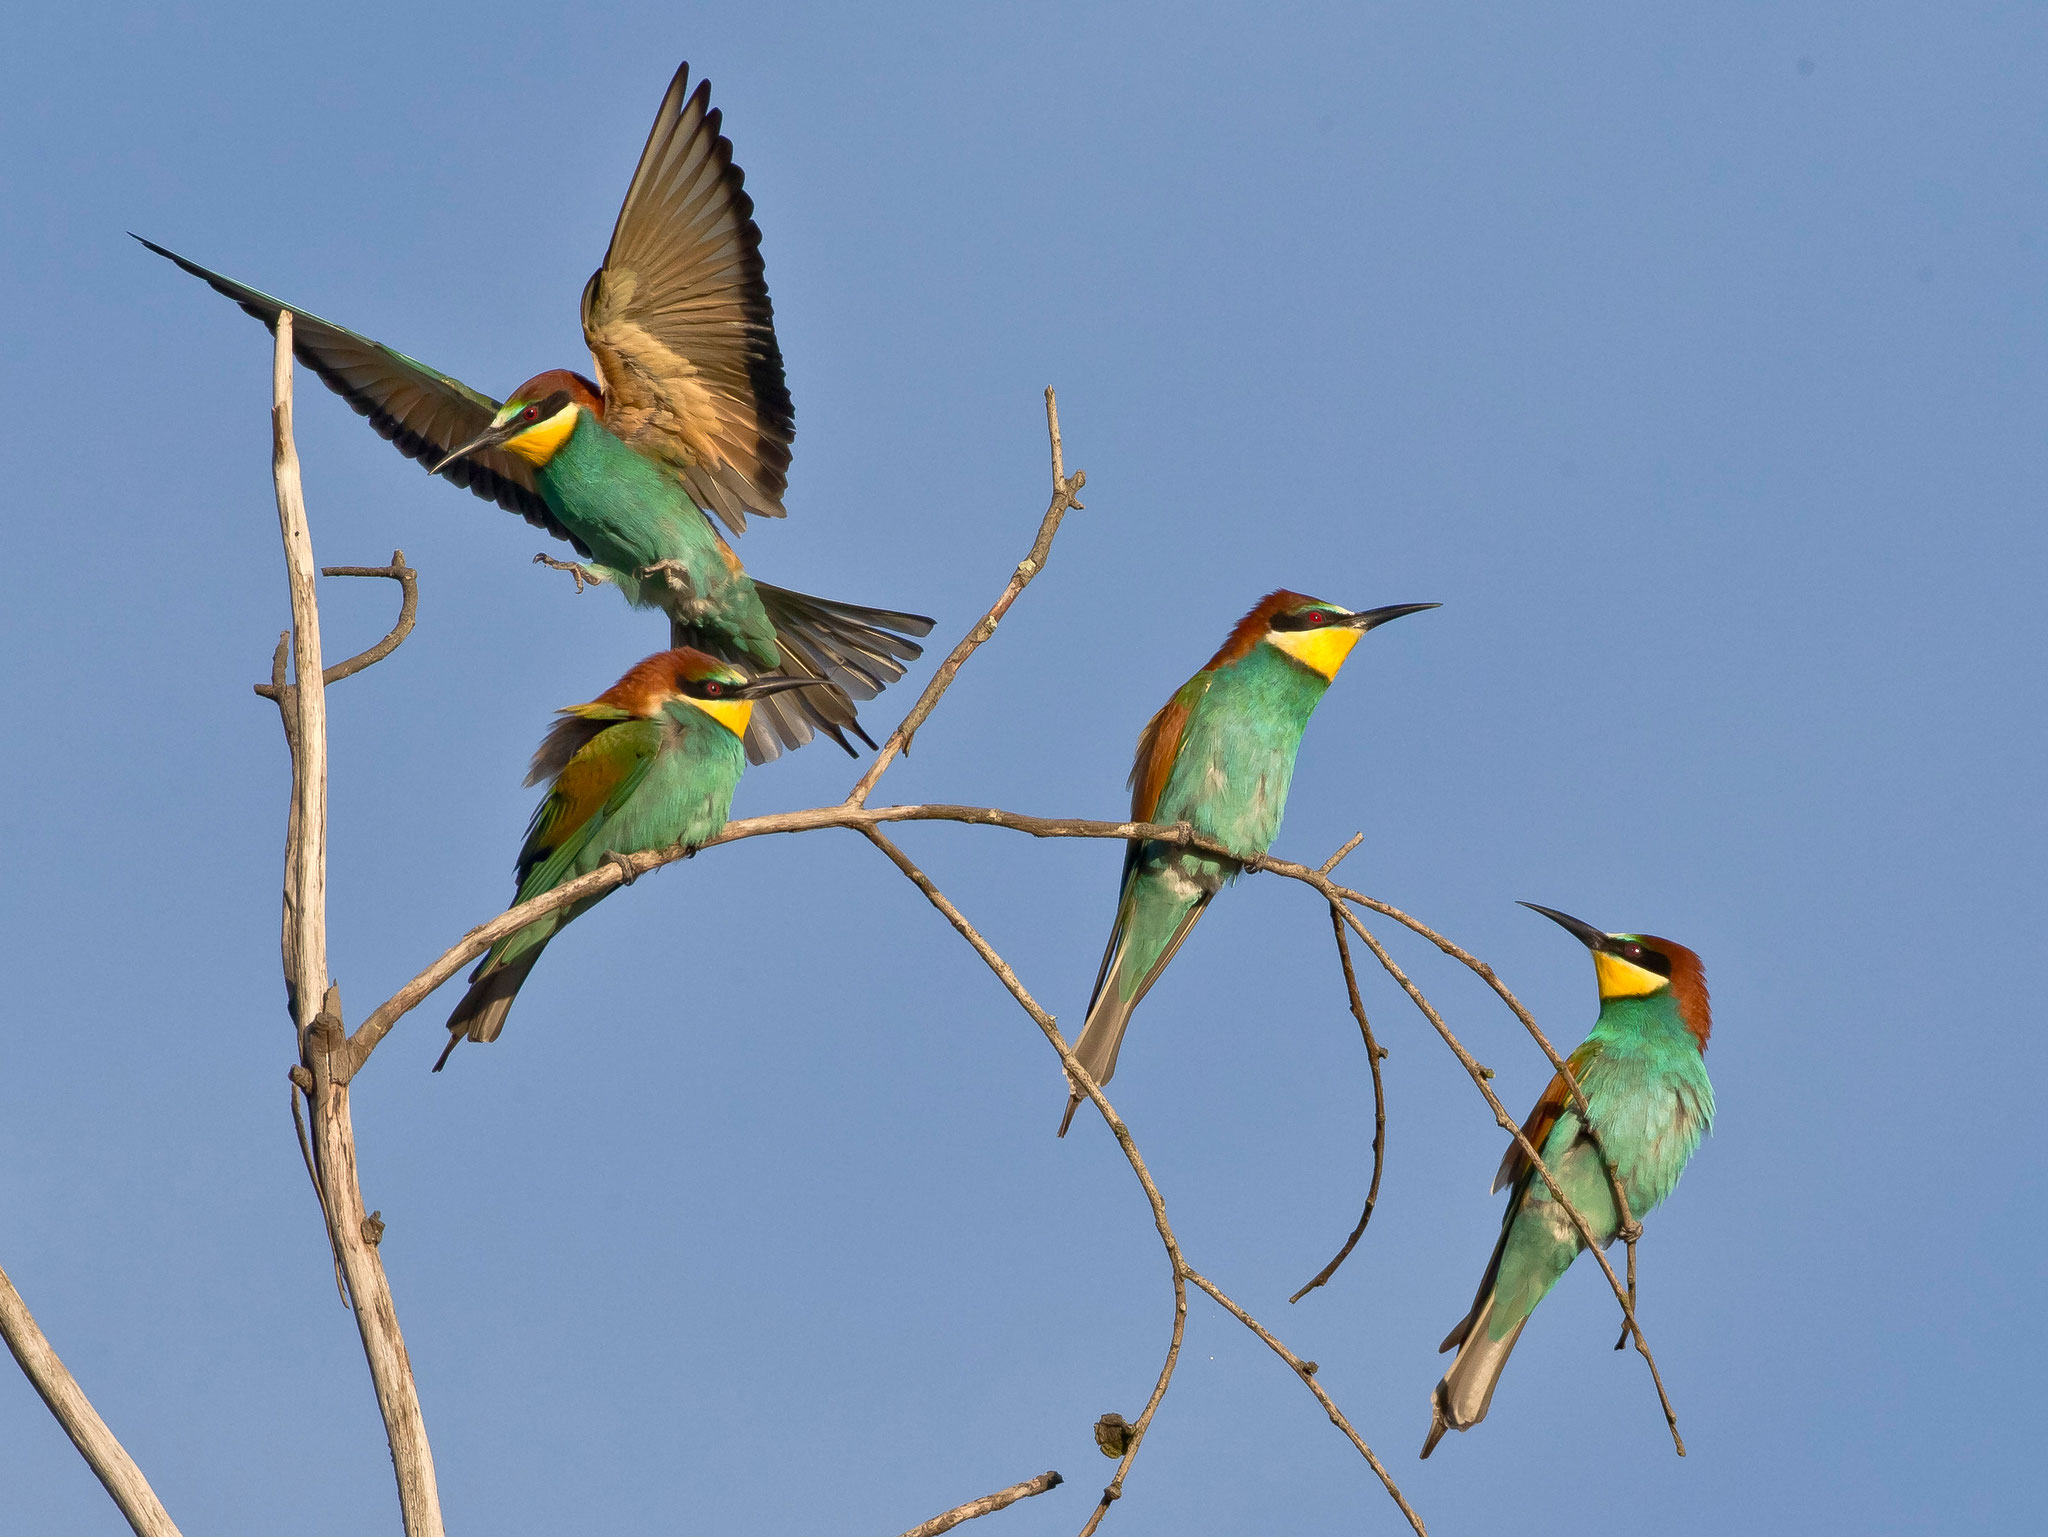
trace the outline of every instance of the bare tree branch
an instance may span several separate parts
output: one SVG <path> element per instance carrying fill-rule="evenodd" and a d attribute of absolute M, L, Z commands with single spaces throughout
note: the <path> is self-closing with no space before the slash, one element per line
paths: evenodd
<path fill-rule="evenodd" d="M 1002 618 L 1044 565 L 1066 511 L 1085 508 L 1076 498 L 1086 482 L 1085 471 L 1066 478 L 1063 472 L 1063 454 L 1054 389 L 1048 385 L 1045 396 L 1052 465 L 1053 494 L 1029 554 L 1017 567 L 1008 586 L 979 622 L 961 640 L 937 670 L 918 699 L 848 795 L 846 805 L 861 807 L 897 754 L 907 751 L 913 736 L 931 714 L 968 658 L 994 634 Z"/>
<path fill-rule="evenodd" d="M 136 1464 L 112 1433 L 47 1340 L 6 1272 L 0 1269 L 0 1333 L 19 1366 L 138 1537 L 180 1537 L 179 1530 Z"/>
<path fill-rule="evenodd" d="M 288 694 L 281 689 L 276 699 L 287 721 L 293 775 L 284 892 L 283 952 L 287 990 L 297 1027 L 300 1061 L 311 1082 L 293 1081 L 307 1094 L 323 1218 L 355 1315 L 389 1441 L 407 1537 L 442 1537 L 443 1527 L 433 1462 L 411 1369 L 389 1289 L 359 1189 L 347 1077 L 333 1073 L 336 1051 L 346 1057 L 339 990 L 329 979 L 326 955 L 325 895 L 327 758 L 325 688 L 312 549 L 292 428 L 293 316 L 287 310 L 277 320 L 273 375 L 273 469 L 292 609 L 293 680 Z M 415 590 L 395 553 L 392 569 L 375 573 L 399 580 L 407 593 L 399 624 L 373 652 L 388 655 L 409 627 Z M 376 657 L 366 652 L 343 667 L 368 666 Z"/>
<path fill-rule="evenodd" d="M 965 1521 L 1002 1509 L 1023 1499 L 1046 1492 L 1064 1482 L 1061 1474 L 1052 1469 L 1037 1476 L 953 1508 L 934 1517 L 903 1533 L 901 1537 L 936 1537 Z"/>

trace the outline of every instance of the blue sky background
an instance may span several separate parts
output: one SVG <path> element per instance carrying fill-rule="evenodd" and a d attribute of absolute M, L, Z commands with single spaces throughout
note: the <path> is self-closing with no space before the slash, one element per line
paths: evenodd
<path fill-rule="evenodd" d="M 1593 1017 L 1584 952 L 1513 898 L 1692 943 L 1714 985 L 1720 1125 L 1644 1243 L 1643 1310 L 1693 1454 L 1678 1462 L 1597 1272 L 1575 1269 L 1528 1330 L 1484 1426 L 1417 1464 L 1441 1334 L 1462 1313 L 1493 1236 L 1500 1134 L 1455 1063 L 1383 976 L 1365 994 L 1390 1053 L 1387 1182 L 1370 1236 L 1331 1287 L 1287 1306 L 1353 1222 L 1369 1161 L 1370 1086 L 1320 910 L 1300 888 L 1252 879 L 1221 900 L 1137 1019 L 1114 1087 L 1198 1265 L 1302 1351 L 1439 1534 L 1565 1518 L 1675 1533 L 2012 1530 L 2038 1515 L 2041 1239 L 2042 500 L 2048 485 L 2048 15 L 2033 6 L 1400 7 L 256 6 L 24 9 L 0 52 L 0 449 L 9 467 L 0 850 L 0 1261 L 188 1533 L 394 1531 L 383 1435 L 288 1125 L 276 913 L 286 765 L 272 708 L 251 696 L 287 612 L 266 461 L 268 341 L 257 325 L 124 237 L 132 228 L 500 393 L 543 367 L 580 364 L 575 305 L 674 63 L 709 74 L 755 196 L 799 426 L 787 523 L 756 525 L 742 554 L 768 580 L 932 613 L 950 643 L 1022 555 L 1047 495 L 1040 389 L 1055 383 L 1088 508 L 882 793 L 1113 817 L 1136 729 L 1261 592 L 1292 584 L 1352 605 L 1442 601 L 1364 644 L 1310 730 L 1278 854 L 1315 861 L 1362 828 L 1350 875 L 1489 956 L 1563 1043 Z M 1142 1405 L 1166 1339 L 1169 1279 L 1135 1184 L 1096 1118 L 1056 1142 L 1062 1083 L 1039 1035 L 909 886 L 850 834 L 724 848 L 615 897 L 550 950 L 500 1043 L 429 1075 L 449 994 L 414 1015 L 358 1082 L 362 1168 L 421 1386 L 452 1532 L 896 1532 L 955 1502 L 1054 1466 L 1068 1487 L 989 1520 L 1017 1537 L 1076 1530 L 1108 1471 L 1089 1424 Z M 543 536 L 404 462 L 303 374 L 300 437 L 319 558 L 420 568 L 421 628 L 399 656 L 333 695 L 332 958 L 352 1022 L 508 895 L 526 758 L 554 706 L 590 697 L 663 639 L 659 623 L 530 566 Z M 1180 1374 L 1107 1532 L 1394 1531 L 1398 1516 L 1298 1383 L 1235 1323 L 1198 1298 Z M 1109 922 L 1119 851 L 932 826 L 902 836 L 1068 1024 L 1077 1021 Z M 111 1533 L 119 1518 L 22 1380 L 0 1372 L 0 1527 L 26 1533 Z M 1448 962 L 1389 936 L 1518 1110 L 1548 1074 L 1513 1019 Z M 743 813 L 837 799 L 853 766 L 815 746 L 744 781 Z M 393 610 L 387 585 L 333 583 L 323 593 L 330 651 L 367 644 Z"/>

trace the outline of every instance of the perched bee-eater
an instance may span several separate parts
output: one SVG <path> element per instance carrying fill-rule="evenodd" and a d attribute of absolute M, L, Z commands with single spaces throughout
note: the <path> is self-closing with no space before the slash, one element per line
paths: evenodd
<path fill-rule="evenodd" d="M 1567 1057 L 1634 1216 L 1639 1219 L 1669 1195 L 1714 1116 L 1714 1094 L 1702 1061 L 1711 1030 L 1709 997 L 1699 957 L 1679 943 L 1649 935 L 1606 933 L 1554 909 L 1524 903 L 1567 929 L 1593 952 L 1601 1009 L 1589 1036 Z M 1505 1153 L 1491 1189 L 1511 1191 L 1497 1242 L 1469 1313 L 1448 1335 L 1439 1350 L 1460 1349 L 1432 1395 L 1432 1424 L 1421 1454 L 1426 1459 L 1448 1429 L 1466 1430 L 1484 1419 L 1499 1376 L 1532 1312 L 1585 1247 L 1569 1216 L 1516 1142 Z M 1522 1129 L 1606 1249 L 1617 1234 L 1620 1221 L 1601 1160 L 1577 1113 L 1563 1073 L 1553 1077 Z"/>
<path fill-rule="evenodd" d="M 593 702 L 565 707 L 532 759 L 525 783 L 549 782 L 549 792 L 533 816 L 517 863 L 515 905 L 598 868 L 617 855 L 706 842 L 724 826 L 745 760 L 742 744 L 757 700 L 818 683 L 814 679 L 774 676 L 751 679 L 728 663 L 688 648 L 676 648 L 642 660 Z M 607 893 L 556 910 L 496 942 L 472 972 L 469 990 L 447 1021 L 452 1036 L 434 1071 L 464 1037 L 483 1043 L 496 1039 L 519 988 L 553 936 Z"/>
<path fill-rule="evenodd" d="M 1251 856 L 1265 854 L 1279 829 L 1300 741 L 1310 716 L 1361 635 L 1391 619 L 1440 606 L 1433 603 L 1402 604 L 1357 612 L 1283 589 L 1268 595 L 1239 622 L 1221 648 L 1152 718 L 1140 735 L 1131 775 L 1132 821 L 1187 824 L 1199 835 Z M 1222 885 L 1241 872 L 1239 863 L 1153 841 L 1132 840 L 1125 856 L 1116 917 L 1074 1053 L 1098 1084 L 1111 1080 L 1128 1020 Z M 1082 1096 L 1072 1089 L 1059 1134 L 1064 1136 Z"/>
<path fill-rule="evenodd" d="M 752 581 L 711 517 L 742 533 L 748 513 L 781 518 L 794 424 L 750 200 L 705 82 L 689 93 L 685 64 L 671 81 L 625 198 L 604 263 L 582 292 L 581 325 L 603 385 L 561 368 L 536 375 L 502 404 L 400 353 L 143 241 L 274 329 L 281 309 L 293 310 L 296 355 L 405 455 L 570 543 L 590 563 L 568 569 L 618 587 L 631 603 L 668 612 L 673 646 L 692 646 L 760 673 L 829 679 L 834 686 L 761 702 L 746 745 L 757 763 L 824 730 L 851 753 L 845 729 L 867 739 L 848 696 L 867 699 L 901 675 L 932 623 L 926 617 L 829 601 Z"/>

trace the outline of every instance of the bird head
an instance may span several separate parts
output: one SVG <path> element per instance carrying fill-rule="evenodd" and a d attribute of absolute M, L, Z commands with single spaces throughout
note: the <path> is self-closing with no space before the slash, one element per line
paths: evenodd
<path fill-rule="evenodd" d="M 1334 678 L 1362 634 L 1392 619 L 1441 606 L 1435 603 L 1398 604 L 1359 612 L 1284 589 L 1268 595 L 1240 624 L 1218 659 L 1248 654 L 1253 645 L 1267 643 L 1326 680 Z"/>
<path fill-rule="evenodd" d="M 537 468 L 544 467 L 569 438 L 583 413 L 602 420 L 604 398 L 594 383 L 573 371 L 557 369 L 538 375 L 515 390 L 484 431 L 431 466 L 430 473 L 438 473 L 460 458 L 492 447 L 502 448 Z"/>
<path fill-rule="evenodd" d="M 1687 1025 L 1704 1049 L 1711 1027 L 1710 1007 L 1700 959 L 1692 950 L 1676 942 L 1653 935 L 1603 932 L 1576 918 L 1550 908 L 1526 902 L 1520 904 L 1551 919 L 1579 939 L 1592 952 L 1601 1002 L 1671 993 Z"/>
<path fill-rule="evenodd" d="M 597 701 L 649 720 L 675 705 L 696 709 L 735 735 L 743 738 L 749 724 L 755 699 L 797 687 L 825 685 L 825 680 L 775 675 L 753 679 L 735 666 L 687 646 L 659 653 L 636 665 Z"/>

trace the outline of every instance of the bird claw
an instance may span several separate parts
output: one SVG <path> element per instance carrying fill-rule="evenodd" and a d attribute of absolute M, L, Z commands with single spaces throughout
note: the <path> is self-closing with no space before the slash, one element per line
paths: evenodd
<path fill-rule="evenodd" d="M 613 850 L 606 855 L 605 862 L 616 867 L 620 874 L 620 885 L 629 886 L 636 881 L 640 873 L 632 863 L 630 856 Z"/>
<path fill-rule="evenodd" d="M 586 585 L 602 585 L 607 579 L 594 569 L 577 562 L 559 560 L 543 552 L 534 554 L 533 563 L 571 574 L 576 586 L 576 592 L 580 595 Z"/>

